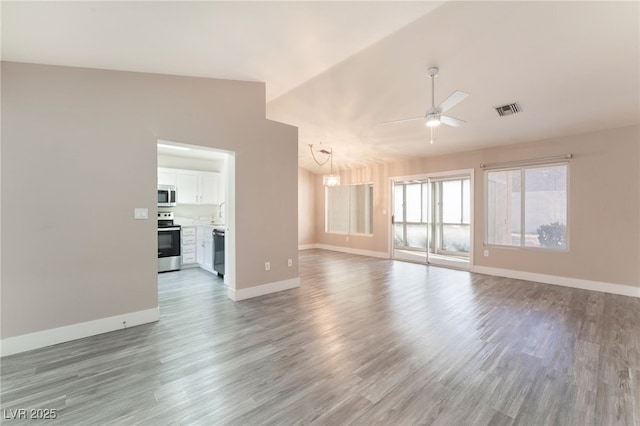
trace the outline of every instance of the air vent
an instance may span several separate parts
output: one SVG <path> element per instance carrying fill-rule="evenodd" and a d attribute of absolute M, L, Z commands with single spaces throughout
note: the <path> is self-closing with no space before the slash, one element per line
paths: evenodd
<path fill-rule="evenodd" d="M 516 101 L 515 103 L 513 103 L 501 106 L 495 108 L 497 112 L 500 116 L 505 116 L 512 115 L 518 113 L 520 113 L 522 110 L 520 106 Z"/>

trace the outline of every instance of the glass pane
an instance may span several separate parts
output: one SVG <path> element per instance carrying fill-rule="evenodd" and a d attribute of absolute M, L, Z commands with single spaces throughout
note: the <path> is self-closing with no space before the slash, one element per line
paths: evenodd
<path fill-rule="evenodd" d="M 407 224 L 407 246 L 409 247 L 422 249 L 426 250 L 427 242 L 427 226 L 424 224 Z"/>
<path fill-rule="evenodd" d="M 403 209 L 404 197 L 403 190 L 404 184 L 397 184 L 394 188 L 394 212 L 395 222 L 404 222 L 403 215 Z"/>
<path fill-rule="evenodd" d="M 372 185 L 368 184 L 364 184 L 360 185 L 354 185 L 350 186 L 350 233 L 368 234 L 372 232 Z"/>
<path fill-rule="evenodd" d="M 450 181 L 442 181 L 442 205 L 443 223 L 453 223 L 451 224 L 461 223 L 462 219 L 462 189 L 461 180 L 454 180 Z"/>
<path fill-rule="evenodd" d="M 327 232 L 345 233 L 349 233 L 349 203 L 350 193 L 349 186 L 335 186 L 333 187 L 326 187 L 327 195 Z"/>
<path fill-rule="evenodd" d="M 520 170 L 508 170 L 504 171 L 493 171 L 487 172 L 487 195 L 486 242 L 489 244 L 520 246 L 521 197 L 520 186 Z"/>
<path fill-rule="evenodd" d="M 567 215 L 567 166 L 563 165 L 529 168 L 525 169 L 525 246 L 563 249 L 567 247 L 567 235 L 566 231 Z"/>
<path fill-rule="evenodd" d="M 443 225 L 443 250 L 453 252 L 468 254 L 469 250 L 470 234 L 470 225 Z"/>
<path fill-rule="evenodd" d="M 406 222 L 421 222 L 421 210 L 422 206 L 421 193 L 421 184 L 417 183 L 413 184 L 406 184 L 406 198 L 405 202 L 406 210 Z"/>
<path fill-rule="evenodd" d="M 158 233 L 158 249 L 160 249 L 164 250 L 172 248 L 173 244 L 173 237 L 174 237 L 173 233 L 169 232 L 160 232 L 162 233 Z"/>
<path fill-rule="evenodd" d="M 394 237 L 395 245 L 399 247 L 404 247 L 405 245 L 404 238 L 403 234 L 404 224 L 400 223 L 395 223 L 394 226 Z"/>

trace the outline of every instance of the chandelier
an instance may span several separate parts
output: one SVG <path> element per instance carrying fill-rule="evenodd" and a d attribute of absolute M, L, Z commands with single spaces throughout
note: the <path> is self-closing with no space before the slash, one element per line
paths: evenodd
<path fill-rule="evenodd" d="M 330 175 L 323 175 L 323 184 L 326 186 L 335 186 L 340 185 L 340 176 L 333 173 L 333 151 L 331 147 L 329 150 L 321 149 L 317 152 L 319 152 L 327 157 L 323 161 L 319 161 L 316 156 L 313 149 L 313 144 L 308 145 L 314 160 L 319 166 L 322 166 L 328 162 L 330 163 Z"/>

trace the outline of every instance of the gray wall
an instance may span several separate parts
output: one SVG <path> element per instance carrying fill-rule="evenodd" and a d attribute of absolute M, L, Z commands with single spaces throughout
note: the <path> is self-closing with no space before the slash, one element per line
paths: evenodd
<path fill-rule="evenodd" d="M 237 253 L 236 290 L 298 277 L 297 264 L 287 268 L 287 259 L 297 256 L 297 128 L 265 120 L 264 84 L 256 83 L 3 62 L 2 67 L 2 204 L 1 335 L 5 338 L 157 307 L 155 195 L 158 138 L 236 152 L 236 247 Z M 134 207 L 148 207 L 151 220 L 133 220 Z M 271 272 L 264 271 L 264 261 L 271 261 Z"/>

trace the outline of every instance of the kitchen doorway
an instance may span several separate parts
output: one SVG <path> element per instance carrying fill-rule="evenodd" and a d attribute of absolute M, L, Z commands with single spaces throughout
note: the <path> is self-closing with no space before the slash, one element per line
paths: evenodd
<path fill-rule="evenodd" d="M 158 210 L 171 212 L 174 224 L 180 227 L 182 233 L 181 262 L 180 269 L 199 268 L 211 273 L 212 279 L 224 284 L 228 291 L 235 290 L 236 277 L 235 234 L 235 152 L 165 140 L 158 140 L 157 168 L 158 172 L 158 185 L 174 187 L 177 193 L 175 205 L 167 207 L 158 207 Z M 217 237 L 215 241 L 218 245 L 214 250 L 214 232 Z"/>
<path fill-rule="evenodd" d="M 393 237 L 392 251 L 393 259 L 469 270 L 472 257 L 473 170 L 416 176 L 407 178 L 396 178 L 392 180 L 393 223 L 392 227 Z"/>

